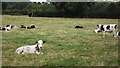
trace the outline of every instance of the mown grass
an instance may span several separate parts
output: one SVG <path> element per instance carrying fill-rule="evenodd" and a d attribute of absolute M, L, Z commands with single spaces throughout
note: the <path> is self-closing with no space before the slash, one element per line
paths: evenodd
<path fill-rule="evenodd" d="M 117 66 L 118 64 L 118 53 L 117 38 L 115 38 L 111 35 L 113 34 L 108 33 L 106 37 L 102 38 L 102 33 L 97 34 L 92 31 L 96 29 L 97 29 L 97 24 L 117 24 L 119 20 L 115 19 L 95 19 L 75 18 L 60 18 L 40 17 L 34 17 L 22 16 L 18 16 L 2 15 L 2 26 L 6 26 L 8 24 L 16 25 L 17 26 L 24 25 L 28 26 L 33 24 L 37 26 L 37 28 L 33 29 L 14 29 L 9 32 L 1 31 L 0 33 L 2 33 L 2 65 L 5 66 Z M 41 40 L 39 39 L 47 41 L 46 42 L 44 45 L 43 50 L 44 54 L 42 55 L 31 54 L 19 55 L 15 53 L 16 48 L 17 48 L 24 45 L 34 45 L 37 40 Z M 81 25 L 85 28 L 81 29 L 77 29 L 73 28 L 77 25 Z"/>

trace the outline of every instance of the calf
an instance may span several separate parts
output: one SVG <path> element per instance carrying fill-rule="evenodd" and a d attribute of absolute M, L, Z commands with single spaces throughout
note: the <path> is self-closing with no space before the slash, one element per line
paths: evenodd
<path fill-rule="evenodd" d="M 36 45 L 28 46 L 22 46 L 16 49 L 16 53 L 19 54 L 28 54 L 26 53 L 31 54 L 43 54 L 42 49 L 43 44 L 42 46 L 42 44 L 46 42 L 44 41 L 40 40 L 36 42 L 37 44 Z"/>
<path fill-rule="evenodd" d="M 96 26 L 98 26 L 98 29 L 93 31 L 96 33 L 103 32 L 103 37 L 105 37 L 105 32 L 113 32 L 115 35 L 117 25 L 115 24 L 103 25 L 100 24 Z"/>

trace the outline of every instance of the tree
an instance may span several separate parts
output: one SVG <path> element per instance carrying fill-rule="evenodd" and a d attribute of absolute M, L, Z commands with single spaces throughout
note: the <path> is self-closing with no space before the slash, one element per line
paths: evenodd
<path fill-rule="evenodd" d="M 116 3 L 112 2 L 108 4 L 110 5 L 107 6 L 107 10 L 108 14 L 111 18 L 115 18 L 118 17 L 119 9 L 119 5 L 118 7 L 119 3 Z"/>
<path fill-rule="evenodd" d="M 4 2 L 2 4 L 2 10 L 6 10 L 7 6 L 7 4 L 8 3 Z"/>

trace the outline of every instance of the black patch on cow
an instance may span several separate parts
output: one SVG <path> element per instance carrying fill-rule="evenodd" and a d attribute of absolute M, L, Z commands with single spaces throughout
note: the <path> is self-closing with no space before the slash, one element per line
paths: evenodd
<path fill-rule="evenodd" d="M 120 36 L 120 32 L 118 32 L 118 36 Z"/>
<path fill-rule="evenodd" d="M 33 26 L 28 26 L 27 29 L 31 29 L 36 28 L 35 25 L 31 25 Z"/>
<path fill-rule="evenodd" d="M 21 25 L 20 28 L 27 28 L 23 25 Z"/>
<path fill-rule="evenodd" d="M 75 26 L 75 28 L 83 28 L 83 26 Z"/>
<path fill-rule="evenodd" d="M 20 53 L 20 54 L 24 52 L 23 49 Z"/>
<path fill-rule="evenodd" d="M 117 25 L 116 24 L 114 28 L 116 29 Z"/>
<path fill-rule="evenodd" d="M 99 29 L 99 25 L 97 25 L 98 27 Z"/>
<path fill-rule="evenodd" d="M 2 30 L 6 30 L 6 28 L 2 28 Z"/>
<path fill-rule="evenodd" d="M 110 30 L 110 26 L 109 24 L 106 28 L 109 30 Z"/>
<path fill-rule="evenodd" d="M 42 42 L 45 43 L 45 41 Z"/>
<path fill-rule="evenodd" d="M 104 31 L 103 25 L 102 24 L 100 30 Z"/>
<path fill-rule="evenodd" d="M 35 25 L 32 25 L 31 28 L 35 28 Z"/>
<path fill-rule="evenodd" d="M 38 43 L 36 47 L 35 46 L 36 50 L 36 51 L 40 52 L 40 47 L 39 49 Z"/>
<path fill-rule="evenodd" d="M 31 29 L 29 25 L 27 28 L 27 29 Z"/>
<path fill-rule="evenodd" d="M 100 32 L 102 32 L 102 30 L 97 31 Z"/>
<path fill-rule="evenodd" d="M 15 27 L 13 26 L 12 24 L 11 28 Z"/>
<path fill-rule="evenodd" d="M 38 43 L 38 41 L 35 42 Z"/>
<path fill-rule="evenodd" d="M 10 31 L 8 28 L 7 31 Z"/>
<path fill-rule="evenodd" d="M 6 25 L 6 27 L 9 27 L 11 25 Z"/>

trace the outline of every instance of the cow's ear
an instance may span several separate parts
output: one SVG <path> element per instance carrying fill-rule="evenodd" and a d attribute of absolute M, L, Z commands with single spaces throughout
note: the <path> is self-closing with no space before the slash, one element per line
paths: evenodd
<path fill-rule="evenodd" d="M 97 25 L 98 27 L 100 26 L 98 25 Z"/>
<path fill-rule="evenodd" d="M 42 42 L 45 43 L 45 41 Z"/>
<path fill-rule="evenodd" d="M 116 24 L 114 28 L 118 27 L 117 26 Z"/>

